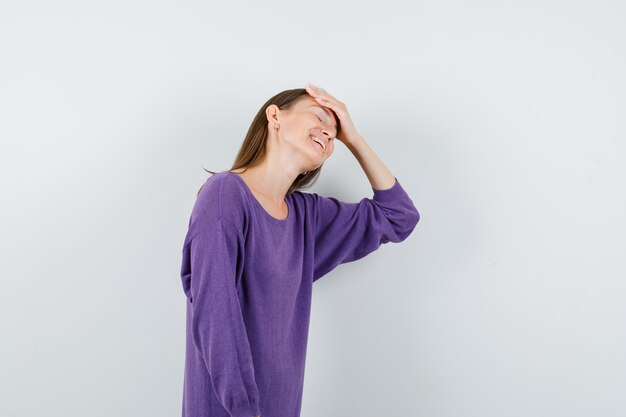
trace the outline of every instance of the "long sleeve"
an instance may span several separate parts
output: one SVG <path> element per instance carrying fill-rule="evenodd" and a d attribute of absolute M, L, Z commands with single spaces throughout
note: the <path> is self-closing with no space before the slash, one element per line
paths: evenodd
<path fill-rule="evenodd" d="M 382 244 L 390 242 L 398 243 L 404 240 L 412 233 L 421 216 L 409 196 L 396 178 L 396 182 L 391 188 L 382 190 L 373 189 L 373 199 L 363 198 L 357 203 L 349 203 L 340 201 L 333 197 L 325 197 L 314 193 L 316 220 L 315 231 L 314 270 L 313 281 L 319 279 L 340 264 L 355 261 L 376 250 Z"/>
<path fill-rule="evenodd" d="M 232 417 L 251 417 L 260 415 L 258 388 L 256 384 L 251 350 L 242 314 L 237 291 L 237 259 L 241 259 L 243 248 L 241 235 L 237 228 L 223 224 L 221 217 L 202 225 L 202 229 L 195 233 L 188 243 L 187 249 L 191 266 L 189 286 L 187 290 L 192 307 L 192 319 L 191 330 L 193 341 L 203 358 L 219 401 Z"/>

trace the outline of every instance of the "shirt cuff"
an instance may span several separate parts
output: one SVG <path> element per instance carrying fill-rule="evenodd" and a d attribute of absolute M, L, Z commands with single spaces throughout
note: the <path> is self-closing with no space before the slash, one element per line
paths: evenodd
<path fill-rule="evenodd" d="M 386 189 L 376 189 L 372 188 L 374 195 L 374 199 L 381 202 L 392 201 L 409 197 L 405 191 L 396 177 L 394 177 L 395 181 L 394 185 L 390 188 Z"/>

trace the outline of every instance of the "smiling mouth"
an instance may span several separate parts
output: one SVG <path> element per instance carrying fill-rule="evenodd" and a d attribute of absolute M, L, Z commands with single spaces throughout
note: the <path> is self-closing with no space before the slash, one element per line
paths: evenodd
<path fill-rule="evenodd" d="M 310 135 L 309 138 L 311 140 L 316 144 L 317 144 L 322 151 L 322 152 L 325 151 L 325 146 L 321 144 L 318 140 L 314 139 L 314 137 Z"/>

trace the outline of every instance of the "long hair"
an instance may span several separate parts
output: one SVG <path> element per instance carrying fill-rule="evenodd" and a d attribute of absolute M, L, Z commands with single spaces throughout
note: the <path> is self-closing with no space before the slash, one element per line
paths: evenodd
<path fill-rule="evenodd" d="M 281 110 L 291 108 L 302 96 L 309 95 L 305 88 L 298 88 L 283 91 L 270 98 L 261 107 L 254 118 L 250 126 L 232 166 L 227 172 L 244 168 L 244 171 L 248 168 L 258 165 L 262 160 L 266 152 L 266 144 L 269 136 L 268 127 L 268 123 L 265 111 L 268 106 L 274 104 Z M 309 188 L 317 181 L 323 164 L 321 166 L 305 174 L 299 174 L 290 187 L 287 194 L 289 194 L 296 190 Z M 203 167 L 204 170 L 212 174 L 216 173 Z M 204 185 L 204 183 L 197 192 L 198 196 Z M 334 115 L 337 122 L 338 127 L 340 123 Z"/>

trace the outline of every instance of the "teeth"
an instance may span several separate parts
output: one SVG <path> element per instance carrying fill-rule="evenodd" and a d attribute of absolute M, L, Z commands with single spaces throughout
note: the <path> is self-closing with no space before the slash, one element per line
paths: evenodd
<path fill-rule="evenodd" d="M 321 145 L 320 146 L 324 149 L 322 150 L 325 150 L 325 146 L 320 140 L 315 137 L 311 135 L 310 134 L 310 138 L 317 143 Z"/>

